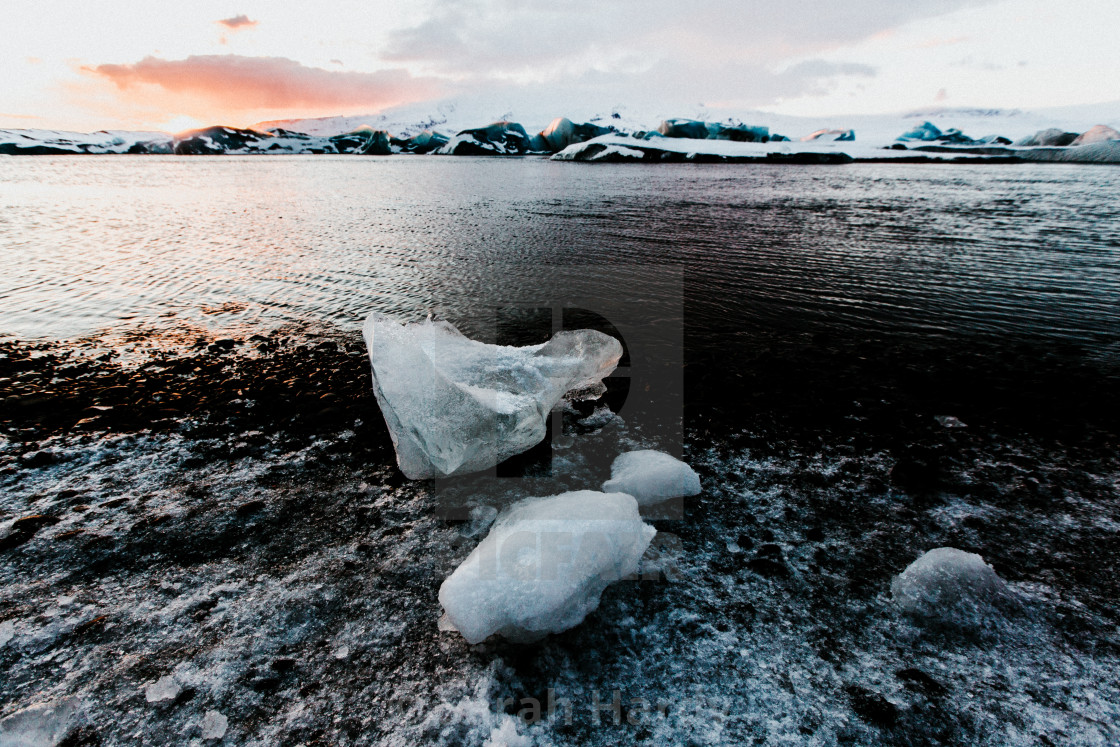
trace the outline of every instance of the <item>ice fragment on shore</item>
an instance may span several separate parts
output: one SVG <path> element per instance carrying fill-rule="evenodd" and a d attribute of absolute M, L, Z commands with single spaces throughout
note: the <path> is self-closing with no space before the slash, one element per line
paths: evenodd
<path fill-rule="evenodd" d="M 2 648 L 8 644 L 15 636 L 15 623 L 11 620 L 0 623 L 0 648 Z"/>
<path fill-rule="evenodd" d="M 656 531 L 640 519 L 636 499 L 626 494 L 576 491 L 549 497 L 529 498 L 516 504 L 497 520 L 488 535 L 440 587 L 439 598 L 449 622 L 473 645 L 496 633 L 515 642 L 531 642 L 578 625 L 599 603 L 603 590 L 612 582 L 636 572 L 640 560 Z"/>
<path fill-rule="evenodd" d="M 225 736 L 228 726 L 228 720 L 226 716 L 217 711 L 211 710 L 206 712 L 201 723 L 201 737 L 205 740 L 220 740 Z"/>
<path fill-rule="evenodd" d="M 1011 600 L 1011 593 L 1006 584 L 980 555 L 949 547 L 943 547 L 928 551 L 911 564 L 891 582 L 891 593 L 896 603 L 909 613 L 943 622 L 972 625 L 985 617 L 997 606 Z"/>
<path fill-rule="evenodd" d="M 611 479 L 602 484 L 603 492 L 621 492 L 634 496 L 640 506 L 651 505 L 673 498 L 698 495 L 701 491 L 700 481 L 696 472 L 687 464 L 663 452 L 652 450 L 640 450 L 624 453 L 615 459 L 611 468 Z"/>
<path fill-rule="evenodd" d="M 400 470 L 412 480 L 482 471 L 538 444 L 544 437 L 548 412 L 569 392 L 592 396 L 602 391 L 602 380 L 613 371 L 622 354 L 621 344 L 611 336 L 592 330 L 560 331 L 545 344 L 523 347 L 491 345 L 468 339 L 447 321 L 403 324 L 376 312 L 367 319 L 363 329 L 373 372 L 374 391 L 394 443 Z"/>
<path fill-rule="evenodd" d="M 145 691 L 146 700 L 150 703 L 154 703 L 173 700 L 179 695 L 181 688 L 172 675 L 165 675 L 155 682 L 146 686 Z"/>
<path fill-rule="evenodd" d="M 77 698 L 72 697 L 59 700 L 36 703 L 13 713 L 0 720 L 0 744 L 4 747 L 53 747 L 62 743 L 72 731 L 79 726 L 83 718 L 80 707 L 82 702 Z"/>

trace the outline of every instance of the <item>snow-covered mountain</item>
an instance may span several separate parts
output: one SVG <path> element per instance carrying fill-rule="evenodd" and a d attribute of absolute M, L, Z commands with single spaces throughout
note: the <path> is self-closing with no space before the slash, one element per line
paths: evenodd
<path fill-rule="evenodd" d="M 855 129 L 858 140 L 887 145 L 916 124 L 929 121 L 942 130 L 957 129 L 978 138 L 994 133 L 1015 141 L 1051 127 L 1080 132 L 1100 123 L 1120 130 L 1120 101 L 1089 105 L 1025 111 L 1020 109 L 936 108 L 892 114 L 807 117 L 785 115 L 753 109 L 723 109 L 698 105 L 685 111 L 678 107 L 668 110 L 654 104 L 639 106 L 620 104 L 613 106 L 593 106 L 574 104 L 559 111 L 551 104 L 478 97 L 400 106 L 376 113 L 325 118 L 278 120 L 253 124 L 253 129 L 281 128 L 325 136 L 343 133 L 364 125 L 406 137 L 424 130 L 438 130 L 450 135 L 498 121 L 517 121 L 530 133 L 541 131 L 556 117 L 610 126 L 624 132 L 655 129 L 662 120 L 681 118 L 718 122 L 738 122 L 762 126 L 795 140 L 821 129 Z"/>
<path fill-rule="evenodd" d="M 167 133 L 152 131 L 102 131 L 87 133 L 39 129 L 0 129 L 0 154 L 25 154 L 29 155 L 52 154 L 95 154 L 145 152 L 154 152 L 158 148 L 166 146 L 169 153 L 172 136 Z"/>
<path fill-rule="evenodd" d="M 1033 111 L 973 108 L 939 108 L 894 114 L 798 117 L 757 110 L 732 110 L 697 106 L 687 111 L 665 110 L 658 104 L 632 105 L 573 104 L 560 112 L 546 99 L 513 101 L 494 95 L 406 105 L 371 114 L 261 122 L 247 129 L 217 126 L 183 133 L 104 131 L 86 134 L 47 130 L 0 130 L 0 155 L 133 153 L 190 155 L 243 154 L 387 154 L 397 152 L 434 152 L 460 154 L 513 154 L 558 152 L 573 143 L 603 136 L 603 132 L 657 136 L 659 128 L 671 137 L 692 140 L 692 144 L 641 144 L 642 152 L 693 153 L 720 158 L 751 158 L 766 154 L 793 155 L 820 151 L 821 133 L 842 133 L 844 154 L 862 161 L 869 152 L 887 148 L 900 149 L 1006 145 L 1011 143 L 1051 147 L 1069 147 L 1076 136 L 1098 126 L 1093 137 L 1108 141 L 1120 126 L 1120 102 Z M 1073 156 L 1030 151 L 1033 160 L 1112 160 L 1112 146 L 1101 146 L 1092 153 L 1078 150 Z M 757 143 L 727 143 L 742 139 L 743 132 L 765 132 L 767 141 L 788 140 L 793 144 L 772 143 L 760 151 Z M 690 121 L 709 134 L 691 134 L 688 127 L 670 133 L 662 123 L 674 119 Z M 973 150 L 973 157 L 1019 157 L 1018 153 L 999 153 Z M 568 128 L 565 143 L 545 134 L 557 126 Z M 920 133 L 900 144 L 903 133 Z"/>

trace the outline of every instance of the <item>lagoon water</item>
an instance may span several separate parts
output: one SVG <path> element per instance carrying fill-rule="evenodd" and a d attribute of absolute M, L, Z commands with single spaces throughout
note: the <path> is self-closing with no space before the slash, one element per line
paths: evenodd
<path fill-rule="evenodd" d="M 1056 165 L 850 165 L 837 168 L 729 165 L 580 165 L 539 159 L 290 157 L 129 157 L 0 158 L 0 334 L 63 339 L 127 323 L 167 329 L 189 324 L 213 328 L 270 328 L 289 322 L 319 321 L 355 330 L 368 310 L 419 316 L 435 309 L 464 324 L 511 299 L 548 295 L 554 266 L 572 266 L 597 276 L 621 298 L 646 294 L 645 279 L 634 265 L 671 265 L 681 268 L 688 325 L 698 331 L 760 327 L 934 335 L 985 334 L 1106 346 L 1120 339 L 1120 180 L 1115 169 Z"/>

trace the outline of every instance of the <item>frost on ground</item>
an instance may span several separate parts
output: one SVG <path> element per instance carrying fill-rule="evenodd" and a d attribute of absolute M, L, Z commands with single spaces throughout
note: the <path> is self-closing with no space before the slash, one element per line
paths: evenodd
<path fill-rule="evenodd" d="M 361 414 L 302 428 L 274 426 L 275 410 L 240 428 L 227 418 L 126 434 L 67 429 L 45 437 L 10 428 L 0 444 L 0 733 L 64 733 L 71 744 L 541 744 L 844 744 L 1095 745 L 1120 739 L 1120 460 L 1112 441 L 1078 443 L 993 429 L 969 412 L 959 412 L 968 428 L 945 427 L 930 412 L 900 441 L 920 444 L 938 460 L 900 455 L 861 410 L 803 434 L 757 420 L 750 428 L 700 425 L 688 432 L 683 457 L 699 474 L 704 492 L 683 502 L 683 518 L 652 522 L 658 531 L 633 579 L 611 584 L 582 624 L 525 647 L 494 637 L 474 646 L 438 626 L 440 585 L 489 532 L 496 512 L 514 501 L 499 478 L 464 477 L 437 488 L 402 479 L 371 401 Z M 943 546 L 980 555 L 1016 598 L 1016 608 L 991 616 L 983 629 L 933 623 L 897 604 L 891 582 L 927 551 Z M 592 403 L 565 412 L 550 466 L 524 477 L 534 496 L 594 488 L 610 477 L 611 461 L 625 451 L 674 447 Z M 443 520 L 436 504 L 454 492 L 470 509 L 464 521 Z M 52 704 L 69 704 L 65 720 Z"/>

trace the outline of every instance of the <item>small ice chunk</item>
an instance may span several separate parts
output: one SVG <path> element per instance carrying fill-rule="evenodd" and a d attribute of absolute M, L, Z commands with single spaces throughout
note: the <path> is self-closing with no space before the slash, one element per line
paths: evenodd
<path fill-rule="evenodd" d="M 63 742 L 71 732 L 76 729 L 84 718 L 82 711 L 82 703 L 78 698 L 72 697 L 59 700 L 37 703 L 17 711 L 0 720 L 0 747 L 53 747 Z"/>
<path fill-rule="evenodd" d="M 532 747 L 533 741 L 528 736 L 518 733 L 515 720 L 507 715 L 498 726 L 493 728 L 489 736 L 482 747 Z"/>
<path fill-rule="evenodd" d="M 891 584 L 892 597 L 905 611 L 923 617 L 964 624 L 974 623 L 987 616 L 994 606 L 1010 599 L 1010 592 L 1006 584 L 980 555 L 949 547 L 943 547 L 928 551 L 907 567 Z"/>
<path fill-rule="evenodd" d="M 145 691 L 146 700 L 150 703 L 155 703 L 173 700 L 179 696 L 181 688 L 172 675 L 165 675 L 155 682 L 146 686 Z"/>
<path fill-rule="evenodd" d="M 934 418 L 941 426 L 948 428 L 963 428 L 967 427 L 967 424 L 955 417 L 950 415 L 939 415 Z"/>
<path fill-rule="evenodd" d="M 400 323 L 376 312 L 367 319 L 363 331 L 372 364 L 374 392 L 394 443 L 400 469 L 409 479 L 424 479 L 485 470 L 538 444 L 545 437 L 547 413 L 568 393 L 602 393 L 602 380 L 613 371 L 623 353 L 619 341 L 594 330 L 560 331 L 545 344 L 523 347 L 491 345 L 468 339 L 448 322 Z"/>
<path fill-rule="evenodd" d="M 596 407 L 591 414 L 577 421 L 578 425 L 583 428 L 594 429 L 600 429 L 617 420 L 620 424 L 623 422 L 621 417 L 617 415 L 606 405 L 601 405 Z"/>
<path fill-rule="evenodd" d="M 228 727 L 228 721 L 227 717 L 218 711 L 210 710 L 205 713 L 201 723 L 201 737 L 205 740 L 219 740 L 225 737 Z"/>
<path fill-rule="evenodd" d="M 343 645 L 334 651 L 333 657 L 337 660 L 344 660 L 348 658 L 350 653 L 349 646 Z"/>
<path fill-rule="evenodd" d="M 614 461 L 611 468 L 611 479 L 602 484 L 603 492 L 621 492 L 634 496 L 640 506 L 652 505 L 673 498 L 698 495 L 701 491 L 700 481 L 696 472 L 687 464 L 666 453 L 654 450 L 639 450 L 621 454 Z"/>
<path fill-rule="evenodd" d="M 473 645 L 496 633 L 514 642 L 531 642 L 578 625 L 599 603 L 603 590 L 612 582 L 636 572 L 642 556 L 656 531 L 641 520 L 636 500 L 628 494 L 575 491 L 549 497 L 529 498 L 516 504 L 498 518 L 487 536 L 441 586 L 438 596 L 449 622 Z"/>
<path fill-rule="evenodd" d="M 10 620 L 0 623 L 0 648 L 2 648 L 8 644 L 15 636 L 15 622 Z"/>

